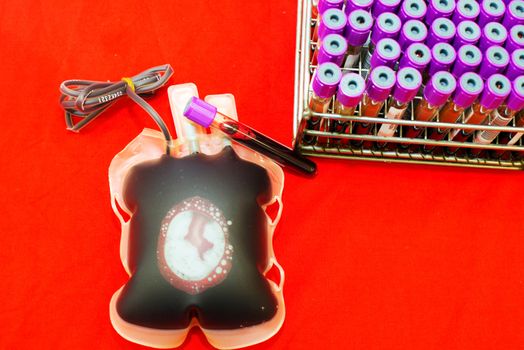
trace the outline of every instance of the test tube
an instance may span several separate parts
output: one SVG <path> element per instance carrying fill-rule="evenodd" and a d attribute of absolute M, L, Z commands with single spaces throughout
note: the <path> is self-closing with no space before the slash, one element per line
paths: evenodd
<path fill-rule="evenodd" d="M 475 22 L 471 21 L 464 21 L 458 24 L 456 33 L 455 37 L 453 41 L 453 45 L 457 51 L 460 47 L 464 45 L 476 45 L 479 40 L 481 36 L 481 30 L 479 26 Z"/>
<path fill-rule="evenodd" d="M 508 37 L 506 41 L 505 46 L 506 50 L 510 53 L 517 49 L 524 48 L 524 25 L 518 24 L 520 25 L 515 25 L 510 29 Z"/>
<path fill-rule="evenodd" d="M 328 34 L 324 39 L 318 55 L 318 63 L 320 64 L 328 62 L 334 62 L 337 66 L 341 66 L 344 60 L 347 49 L 347 43 L 346 39 L 342 36 L 338 34 Z"/>
<path fill-rule="evenodd" d="M 376 0 L 373 6 L 372 11 L 372 16 L 375 18 L 379 17 L 381 14 L 386 13 L 396 13 L 401 2 L 401 0 Z"/>
<path fill-rule="evenodd" d="M 352 12 L 356 10 L 359 10 L 370 11 L 371 8 L 373 4 L 374 0 L 347 0 L 346 6 L 345 8 L 345 12 L 348 16 Z"/>
<path fill-rule="evenodd" d="M 505 3 L 501 0 L 483 0 L 480 6 L 480 13 L 478 19 L 478 25 L 482 27 L 486 25 L 487 23 L 492 22 L 501 22 L 505 12 L 506 8 Z"/>
<path fill-rule="evenodd" d="M 403 67 L 397 73 L 397 80 L 388 104 L 388 109 L 385 114 L 385 119 L 395 119 L 397 120 L 402 119 L 410 102 L 414 99 L 422 83 L 422 76 L 419 71 L 411 67 Z M 394 124 L 382 124 L 378 132 L 378 136 L 387 137 L 393 136 L 398 126 Z M 384 146 L 383 142 L 380 146 Z"/>
<path fill-rule="evenodd" d="M 403 23 L 413 19 L 414 20 L 418 20 L 422 21 L 425 17 L 427 12 L 427 6 L 424 1 L 416 0 L 404 0 L 400 6 L 399 17 Z"/>
<path fill-rule="evenodd" d="M 405 22 L 401 30 L 398 41 L 401 47 L 401 50 L 404 51 L 410 44 L 415 43 L 422 43 L 426 40 L 428 33 L 426 26 L 421 21 L 417 20 L 409 20 Z"/>
<path fill-rule="evenodd" d="M 479 125 L 483 124 L 489 115 L 494 109 L 498 108 L 510 93 L 511 89 L 511 83 L 506 77 L 500 74 L 495 74 L 488 78 L 484 85 L 484 89 L 479 100 L 476 101 L 466 113 L 464 117 L 464 123 Z M 473 130 L 456 129 L 451 132 L 451 140 L 458 142 L 466 142 L 474 132 Z M 447 152 L 451 154 L 455 154 L 459 148 L 455 147 L 448 147 Z"/>
<path fill-rule="evenodd" d="M 455 10 L 456 5 L 454 0 L 430 0 L 425 20 L 430 26 L 436 18 L 444 17 L 449 19 Z"/>
<path fill-rule="evenodd" d="M 524 76 L 520 76 L 513 82 L 510 93 L 506 101 L 491 113 L 491 117 L 486 125 L 497 126 L 504 126 L 508 125 L 518 111 L 519 112 L 524 106 Z M 475 143 L 486 144 L 490 144 L 497 136 L 501 132 L 490 130 L 480 130 L 475 133 L 474 141 Z M 473 149 L 471 153 L 474 155 L 480 154 L 481 149 Z"/>
<path fill-rule="evenodd" d="M 457 55 L 455 49 L 450 44 L 446 43 L 438 43 L 431 49 L 431 53 L 432 59 L 429 65 L 428 72 L 428 76 L 432 76 L 439 71 L 449 71 L 452 65 L 455 61 Z"/>
<path fill-rule="evenodd" d="M 371 32 L 371 36 L 369 48 L 369 53 L 372 54 L 379 40 L 386 38 L 397 39 L 402 26 L 402 24 L 398 16 L 392 13 L 387 12 L 381 14 L 377 17 L 372 31 Z"/>
<path fill-rule="evenodd" d="M 510 56 L 510 63 L 505 74 L 507 78 L 511 80 L 512 81 L 517 77 L 524 74 L 524 49 L 516 49 Z"/>
<path fill-rule="evenodd" d="M 338 9 L 329 9 L 323 13 L 320 24 L 319 24 L 317 45 L 313 54 L 312 59 L 312 63 L 317 64 L 318 52 L 322 44 L 322 42 L 325 37 L 330 34 L 343 34 L 347 23 L 347 18 L 342 10 Z"/>
<path fill-rule="evenodd" d="M 480 11 L 480 7 L 478 3 L 474 0 L 459 0 L 456 6 L 456 10 L 452 17 L 453 21 L 456 25 L 465 20 L 476 21 L 479 15 Z"/>
<path fill-rule="evenodd" d="M 452 69 L 452 73 L 457 79 L 463 74 L 467 72 L 476 72 L 478 68 L 482 61 L 482 54 L 480 50 L 476 46 L 472 45 L 464 45 L 458 50 L 457 57 Z"/>
<path fill-rule="evenodd" d="M 508 30 L 515 25 L 520 24 L 524 24 L 524 1 L 520 0 L 515 0 L 510 2 L 506 9 L 506 11 L 502 23 Z"/>
<path fill-rule="evenodd" d="M 373 22 L 373 20 L 369 12 L 360 9 L 351 12 L 348 17 L 348 20 L 345 35 L 348 42 L 348 47 L 346 60 L 344 66 L 346 68 L 351 68 L 358 60 L 363 46 L 368 39 Z"/>
<path fill-rule="evenodd" d="M 342 78 L 339 84 L 334 107 L 335 113 L 345 116 L 353 116 L 355 110 L 362 98 L 365 88 L 365 82 L 361 75 L 354 73 L 347 73 Z M 335 121 L 333 131 L 341 133 L 346 132 L 348 122 L 339 121 Z M 347 143 L 343 141 L 340 143 Z"/>
<path fill-rule="evenodd" d="M 492 46 L 488 48 L 484 55 L 483 61 L 480 67 L 479 73 L 483 80 L 487 80 L 492 74 L 502 73 L 509 63 L 510 57 L 507 51 L 503 47 L 497 46 Z"/>
<path fill-rule="evenodd" d="M 313 11 L 316 7 L 316 19 L 317 19 L 315 28 L 314 28 L 312 37 L 313 41 L 318 41 L 318 32 L 322 17 L 325 12 L 331 9 L 337 9 L 342 10 L 344 4 L 344 0 L 317 0 L 317 7 L 313 6 Z"/>
<path fill-rule="evenodd" d="M 425 44 L 419 43 L 412 43 L 407 49 L 404 55 L 400 61 L 399 68 L 408 67 L 412 67 L 418 70 L 422 75 L 431 60 L 431 52 L 429 48 Z"/>
<path fill-rule="evenodd" d="M 401 52 L 400 46 L 397 41 L 392 39 L 386 38 L 378 41 L 376 48 L 371 57 L 370 62 L 370 71 L 379 66 L 387 66 L 393 69 L 395 66 L 400 56 Z"/>
<path fill-rule="evenodd" d="M 455 35 L 456 31 L 455 25 L 450 19 L 446 18 L 436 18 L 431 25 L 429 34 L 426 41 L 426 45 L 431 48 L 436 44 L 442 42 L 448 43 L 452 41 Z"/>
<path fill-rule="evenodd" d="M 513 145 L 517 143 L 522 137 L 524 133 L 508 132 L 504 132 L 499 134 L 498 139 L 498 143 L 501 144 Z M 492 157 L 496 158 L 505 159 L 511 159 L 511 152 L 502 150 L 492 150 L 490 153 Z M 524 113 L 521 109 L 521 111 L 515 115 L 515 127 L 524 127 Z"/>
<path fill-rule="evenodd" d="M 458 81 L 457 87 L 451 99 L 443 106 L 439 112 L 439 122 L 446 123 L 456 123 L 460 116 L 466 108 L 470 107 L 480 94 L 484 88 L 484 84 L 482 78 L 477 73 L 469 72 L 462 75 Z M 429 131 L 428 137 L 434 140 L 439 141 L 443 139 L 449 133 L 449 129 L 432 128 Z M 424 150 L 429 151 L 434 150 L 435 146 L 424 145 Z"/>
<path fill-rule="evenodd" d="M 489 22 L 483 27 L 481 37 L 479 41 L 479 47 L 482 51 L 486 51 L 489 47 L 494 46 L 503 46 L 507 38 L 508 34 L 506 28 L 502 24 L 495 22 Z"/>

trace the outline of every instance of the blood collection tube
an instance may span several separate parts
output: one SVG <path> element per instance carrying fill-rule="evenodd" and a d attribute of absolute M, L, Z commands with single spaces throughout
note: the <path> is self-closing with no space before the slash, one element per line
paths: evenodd
<path fill-rule="evenodd" d="M 424 89 L 423 94 L 423 99 L 420 100 L 416 106 L 414 114 L 415 120 L 431 122 L 439 110 L 447 101 L 456 88 L 456 79 L 448 72 L 440 71 L 433 75 Z M 405 130 L 404 135 L 409 138 L 416 138 L 421 134 L 424 129 L 423 127 L 409 126 Z M 410 145 L 402 145 L 401 148 L 406 148 Z"/>
<path fill-rule="evenodd" d="M 443 106 L 439 112 L 439 122 L 446 123 L 456 123 L 460 116 L 466 108 L 470 107 L 480 94 L 484 87 L 483 81 L 477 73 L 469 72 L 462 75 L 458 81 L 457 87 L 451 99 Z M 429 132 L 428 137 L 434 140 L 439 141 L 443 139 L 449 133 L 449 129 L 432 128 Z M 434 150 L 435 146 L 424 145 L 424 150 L 429 151 Z"/>
<path fill-rule="evenodd" d="M 385 119 L 395 119 L 397 120 L 402 119 L 409 104 L 415 97 L 422 83 L 422 76 L 419 71 L 411 67 L 403 67 L 397 73 L 397 77 L 395 86 L 392 95 L 389 100 L 388 109 L 385 114 Z M 394 124 L 382 124 L 378 132 L 378 136 L 389 137 L 393 136 L 398 126 Z M 380 146 L 385 145 L 382 142 Z"/>
<path fill-rule="evenodd" d="M 430 26 L 436 18 L 444 17 L 449 19 L 455 10 L 456 5 L 454 0 L 430 0 L 426 16 L 426 24 L 427 22 Z"/>
<path fill-rule="evenodd" d="M 336 97 L 334 111 L 338 114 L 345 116 L 353 116 L 356 107 L 361 101 L 365 88 L 365 81 L 358 73 L 347 73 L 342 78 L 339 85 Z M 348 122 L 339 121 L 335 121 L 332 131 L 342 133 L 346 132 Z M 346 143 L 345 141 L 340 143 Z"/>
<path fill-rule="evenodd" d="M 452 18 L 454 23 L 457 25 L 461 22 L 465 20 L 476 21 L 479 15 L 480 11 L 480 7 L 478 3 L 474 0 L 458 0 L 455 11 Z"/>
<path fill-rule="evenodd" d="M 413 19 L 414 20 L 418 20 L 422 21 L 425 17 L 427 12 L 427 6 L 424 1 L 416 0 L 404 0 L 400 7 L 399 13 L 399 17 L 403 23 Z"/>
<path fill-rule="evenodd" d="M 515 0 L 510 2 L 506 9 L 506 11 L 502 23 L 508 30 L 515 25 L 520 24 L 524 24 L 524 1 L 520 0 Z"/>
<path fill-rule="evenodd" d="M 511 83 L 506 77 L 500 74 L 495 74 L 488 78 L 484 85 L 484 89 L 479 100 L 476 101 L 466 113 L 464 117 L 464 123 L 479 125 L 483 124 L 493 110 L 499 107 L 510 93 L 511 89 Z M 474 132 L 473 130 L 456 129 L 451 132 L 451 137 L 453 141 L 460 142 L 466 142 Z M 453 154 L 457 152 L 458 148 L 456 147 L 448 147 L 446 152 Z"/>
<path fill-rule="evenodd" d="M 446 43 L 438 43 L 431 49 L 431 53 L 432 59 L 429 65 L 428 72 L 427 71 L 429 78 L 439 71 L 449 71 L 452 65 L 455 61 L 457 55 L 455 49 L 450 44 Z"/>
<path fill-rule="evenodd" d="M 271 158 L 281 165 L 288 167 L 306 174 L 314 174 L 316 171 L 316 164 L 310 160 L 293 151 L 293 150 L 244 124 L 219 112 L 216 107 L 196 97 L 192 97 L 184 110 L 184 114 L 187 118 L 200 125 L 206 127 L 212 127 L 221 131 L 237 142 L 242 144 Z"/>
<path fill-rule="evenodd" d="M 497 46 L 492 46 L 488 48 L 484 55 L 483 61 L 480 67 L 479 73 L 483 80 L 487 80 L 492 74 L 502 73 L 509 63 L 510 57 L 507 51 L 503 47 Z"/>
<path fill-rule="evenodd" d="M 507 78 L 511 80 L 512 81 L 517 77 L 524 74 L 524 49 L 516 49 L 510 56 L 510 63 L 505 74 Z"/>
<path fill-rule="evenodd" d="M 350 13 L 356 10 L 359 10 L 370 11 L 371 8 L 373 4 L 374 0 L 347 0 L 345 11 L 346 15 L 350 15 Z"/>
<path fill-rule="evenodd" d="M 312 63 L 317 64 L 318 52 L 322 44 L 323 40 L 327 35 L 332 34 L 343 34 L 347 23 L 347 18 L 342 10 L 338 9 L 329 9 L 325 11 L 321 19 L 318 29 L 318 38 L 316 47 L 312 57 Z"/>
<path fill-rule="evenodd" d="M 457 29 L 455 37 L 453 41 L 453 45 L 457 51 L 460 47 L 464 45 L 476 45 L 479 40 L 481 36 L 481 30 L 478 24 L 472 21 L 463 21 L 457 25 Z"/>
<path fill-rule="evenodd" d="M 371 70 L 379 66 L 387 66 L 393 69 L 395 66 L 400 56 L 401 52 L 400 46 L 397 41 L 387 38 L 378 41 L 376 48 L 372 55 L 370 59 L 370 70 Z"/>
<path fill-rule="evenodd" d="M 376 19 L 371 35 L 369 49 L 369 53 L 372 54 L 379 40 L 386 38 L 397 39 L 402 26 L 402 24 L 398 16 L 392 13 L 387 12 L 379 15 Z"/>
<path fill-rule="evenodd" d="M 344 4 L 344 0 L 317 0 L 316 13 L 316 25 L 313 31 L 312 39 L 317 42 L 318 38 L 318 32 L 322 17 L 325 12 L 331 9 L 337 9 L 342 10 Z M 315 9 L 315 6 L 312 8 Z"/>
<path fill-rule="evenodd" d="M 510 53 L 517 49 L 524 48 L 524 25 L 518 24 L 520 25 L 515 25 L 509 30 L 509 34 L 507 39 L 505 45 L 506 50 Z"/>
<path fill-rule="evenodd" d="M 503 46 L 507 38 L 508 34 L 506 28 L 502 24 L 495 22 L 489 22 L 482 28 L 482 32 L 481 37 L 479 41 L 479 47 L 482 51 L 486 51 L 489 47 L 494 46 Z"/>
<path fill-rule="evenodd" d="M 401 2 L 401 0 L 376 0 L 372 8 L 372 16 L 375 18 L 379 17 L 381 14 L 386 13 L 396 13 Z"/>
<path fill-rule="evenodd" d="M 508 132 L 501 132 L 498 137 L 498 144 L 506 144 L 510 146 L 515 144 L 523 137 L 524 133 Z M 511 152 L 502 150 L 492 150 L 490 153 L 492 157 L 496 158 L 505 159 L 511 159 Z M 524 127 L 524 111 L 521 111 L 515 115 L 515 127 Z"/>
<path fill-rule="evenodd" d="M 476 72 L 478 68 L 482 61 L 482 54 L 480 50 L 476 46 L 470 45 L 464 45 L 458 50 L 457 57 L 452 69 L 452 73 L 457 79 L 463 74 L 467 72 Z"/>
<path fill-rule="evenodd" d="M 351 12 L 348 17 L 348 20 L 345 35 L 348 42 L 348 47 L 346 60 L 344 66 L 346 68 L 351 68 L 358 60 L 363 46 L 368 39 L 371 28 L 372 28 L 373 20 L 370 13 L 364 10 L 359 9 Z"/>
<path fill-rule="evenodd" d="M 429 48 L 425 44 L 419 43 L 412 43 L 406 50 L 405 54 L 400 61 L 399 68 L 408 67 L 412 67 L 418 70 L 422 75 L 431 60 L 431 52 Z"/>
<path fill-rule="evenodd" d="M 432 22 L 430 29 L 429 34 L 426 41 L 426 45 L 431 48 L 436 44 L 442 42 L 448 43 L 452 41 L 456 33 L 456 29 L 454 23 L 450 19 L 446 18 L 437 18 Z"/>
<path fill-rule="evenodd" d="M 346 39 L 342 36 L 338 34 L 328 34 L 324 39 L 318 55 L 318 63 L 320 64 L 328 62 L 332 62 L 339 66 L 341 66 L 344 60 L 347 49 L 347 43 Z"/>
<path fill-rule="evenodd" d="M 492 22 L 501 22 L 502 19 L 506 10 L 506 6 L 502 0 L 483 0 L 480 6 L 480 13 L 478 19 L 478 25 L 482 27 L 486 25 L 487 23 Z"/>
<path fill-rule="evenodd" d="M 524 76 L 520 76 L 512 83 L 511 92 L 504 103 L 502 104 L 491 113 L 491 117 L 487 123 L 487 125 L 496 126 L 505 126 L 509 124 L 517 112 L 518 113 L 524 106 Z M 475 133 L 474 141 L 475 143 L 486 144 L 490 144 L 497 136 L 501 132 L 490 130 L 480 130 Z M 471 153 L 477 156 L 480 152 L 480 149 L 476 149 Z"/>
<path fill-rule="evenodd" d="M 422 43 L 426 40 L 428 33 L 426 26 L 421 21 L 417 20 L 409 20 L 405 22 L 401 30 L 398 41 L 401 47 L 401 50 L 404 51 L 410 44 L 415 43 Z"/>

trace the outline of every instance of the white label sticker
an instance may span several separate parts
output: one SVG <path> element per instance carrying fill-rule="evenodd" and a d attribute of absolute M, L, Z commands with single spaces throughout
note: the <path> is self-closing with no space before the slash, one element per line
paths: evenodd
<path fill-rule="evenodd" d="M 501 131 L 485 130 L 483 131 L 478 131 L 473 142 L 483 144 L 488 144 L 492 142 Z M 501 115 L 496 108 L 491 115 L 492 118 L 488 125 L 495 126 L 506 126 L 511 120 L 511 116 L 510 118 L 506 118 Z"/>
<path fill-rule="evenodd" d="M 345 68 L 352 68 L 359 58 L 360 54 L 356 54 L 352 55 L 348 55 L 345 62 L 344 67 Z"/>
<path fill-rule="evenodd" d="M 387 137 L 389 137 L 393 136 L 398 125 L 394 124 L 382 124 L 378 132 L 378 136 Z M 405 109 L 401 109 L 394 107 L 390 106 L 385 116 L 386 119 L 393 119 L 398 120 L 402 118 L 405 111 Z"/>
<path fill-rule="evenodd" d="M 519 141 L 520 139 L 524 134 L 524 133 L 516 133 L 511 139 L 508 143 L 508 145 L 513 145 Z"/>

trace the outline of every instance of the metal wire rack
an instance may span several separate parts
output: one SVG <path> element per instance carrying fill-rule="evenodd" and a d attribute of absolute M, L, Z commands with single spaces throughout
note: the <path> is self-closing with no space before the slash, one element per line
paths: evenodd
<path fill-rule="evenodd" d="M 437 117 L 435 121 L 425 122 L 415 120 L 414 106 L 421 97 L 417 96 L 408 109 L 403 120 L 385 119 L 383 110 L 387 110 L 387 102 L 378 117 L 369 117 L 361 115 L 360 108 L 356 108 L 354 116 L 344 116 L 333 113 L 335 103 L 332 100 L 327 113 L 317 113 L 310 110 L 308 104 L 311 92 L 310 81 L 316 66 L 310 63 L 311 53 L 317 44 L 311 40 L 312 29 L 316 20 L 311 17 L 311 0 L 298 0 L 295 75 L 294 130 L 294 146 L 302 154 L 313 156 L 391 162 L 404 162 L 441 165 L 524 170 L 524 143 L 522 139 L 513 145 L 499 144 L 499 136 L 489 145 L 467 142 L 452 142 L 447 136 L 444 140 L 438 141 L 428 138 L 427 128 L 478 130 L 490 130 L 503 132 L 524 133 L 524 127 L 516 127 L 514 119 L 508 127 L 464 124 L 462 115 L 456 123 L 441 123 Z M 321 124 L 328 126 L 335 122 L 343 122 L 348 124 L 347 132 L 343 133 L 307 129 L 307 122 L 311 117 L 324 119 Z M 382 124 L 398 124 L 396 135 L 390 137 L 377 136 L 377 132 Z M 418 138 L 411 138 L 403 136 L 403 126 L 425 127 L 424 133 Z M 343 72 L 356 72 L 365 77 L 368 71 L 363 65 L 367 52 L 366 48 L 361 54 L 358 67 L 348 69 L 342 68 Z M 356 123 L 369 123 L 372 129 L 369 134 L 352 133 Z M 460 151 L 453 155 L 445 153 L 446 147 L 459 147 Z M 482 149 L 480 156 L 471 156 L 467 150 Z M 383 144 L 387 143 L 388 147 L 376 148 L 377 143 Z M 433 151 L 424 151 L 424 146 L 432 147 Z M 307 143 L 306 139 L 315 141 Z"/>

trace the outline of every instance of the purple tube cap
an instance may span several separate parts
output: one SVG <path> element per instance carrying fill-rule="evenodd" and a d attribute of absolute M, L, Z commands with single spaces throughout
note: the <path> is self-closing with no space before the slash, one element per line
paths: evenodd
<path fill-rule="evenodd" d="M 367 82 L 366 91 L 370 98 L 376 101 L 382 101 L 387 99 L 394 85 L 396 80 L 395 76 L 395 72 L 390 68 L 386 66 L 380 66 L 373 69 L 369 77 Z"/>
<path fill-rule="evenodd" d="M 510 109 L 519 111 L 524 108 L 524 75 L 521 75 L 514 80 L 512 86 L 512 90 L 506 102 L 506 104 Z"/>
<path fill-rule="evenodd" d="M 328 98 L 334 95 L 338 85 L 342 77 L 342 73 L 340 67 L 334 63 L 330 62 L 326 62 L 319 65 L 314 75 L 312 86 L 314 92 L 318 97 L 323 98 Z"/>
<path fill-rule="evenodd" d="M 433 60 L 438 63 L 445 66 L 450 66 L 455 60 L 457 56 L 455 49 L 450 44 L 446 43 L 439 43 L 432 47 L 431 53 Z"/>
<path fill-rule="evenodd" d="M 494 20 L 503 16 L 506 10 L 504 2 L 500 0 L 484 0 L 481 4 L 481 11 L 485 16 L 490 17 L 494 17 Z"/>
<path fill-rule="evenodd" d="M 456 32 L 456 28 L 454 24 L 450 19 L 446 18 L 436 18 L 431 25 L 431 36 L 438 38 L 438 42 L 449 42 L 455 36 Z"/>
<path fill-rule="evenodd" d="M 478 97 L 482 91 L 484 87 L 484 83 L 481 77 L 477 73 L 469 72 L 462 75 L 459 80 L 457 87 L 455 91 L 453 99 L 454 103 L 463 108 L 469 107 Z"/>
<path fill-rule="evenodd" d="M 496 45 L 502 45 L 506 40 L 508 35 L 507 30 L 504 26 L 497 22 L 489 22 L 483 27 L 482 32 L 481 45 L 489 46 Z"/>
<path fill-rule="evenodd" d="M 515 25 L 524 23 L 524 1 L 520 0 L 515 0 L 510 2 L 507 8 L 503 21 L 503 23 L 506 28 L 510 28 Z"/>
<path fill-rule="evenodd" d="M 323 14 L 319 28 L 319 36 L 322 38 L 330 34 L 341 34 L 343 31 L 347 23 L 347 18 L 343 11 L 339 9 L 333 8 L 328 10 Z"/>
<path fill-rule="evenodd" d="M 374 17 L 379 17 L 382 13 L 391 12 L 396 12 L 397 9 L 401 2 L 401 0 L 376 0 L 373 6 L 372 13 Z"/>
<path fill-rule="evenodd" d="M 393 68 L 393 66 L 399 58 L 401 53 L 400 46 L 397 41 L 389 38 L 385 38 L 380 40 L 377 44 L 375 50 L 372 55 L 370 63 L 371 67 L 376 67 L 384 65 Z"/>
<path fill-rule="evenodd" d="M 402 28 L 402 36 L 404 36 L 408 42 L 423 42 L 427 37 L 428 33 L 427 28 L 424 23 L 418 20 L 409 20 L 405 22 Z"/>
<path fill-rule="evenodd" d="M 376 19 L 374 27 L 371 36 L 371 40 L 375 45 L 381 38 L 396 38 L 401 29 L 402 25 L 401 21 L 399 17 L 393 13 L 389 12 L 386 12 L 379 15 Z"/>
<path fill-rule="evenodd" d="M 367 11 L 370 9 L 373 4 L 374 0 L 347 0 L 345 11 L 348 15 L 352 12 L 359 9 Z"/>
<path fill-rule="evenodd" d="M 348 40 L 348 44 L 354 46 L 360 46 L 364 45 L 367 40 L 370 31 L 373 24 L 373 20 L 370 13 L 366 11 L 360 9 L 351 12 L 348 17 L 348 20 L 346 34 L 346 39 Z"/>
<path fill-rule="evenodd" d="M 217 108 L 201 99 L 197 97 L 193 96 L 187 104 L 183 114 L 190 120 L 206 128 L 210 126 L 213 121 L 215 117 L 217 112 Z"/>
<path fill-rule="evenodd" d="M 503 48 L 499 46 L 492 46 L 487 49 L 484 57 L 486 61 L 485 63 L 492 65 L 497 68 L 501 68 L 506 67 L 509 63 L 510 57 L 507 51 Z"/>
<path fill-rule="evenodd" d="M 511 84 L 508 78 L 500 74 L 495 74 L 488 78 L 485 84 L 485 88 L 481 96 L 480 103 L 484 108 L 489 109 L 493 109 L 498 107 L 506 98 L 510 94 L 511 90 Z"/>
<path fill-rule="evenodd" d="M 330 34 L 325 37 L 322 42 L 322 46 L 319 51 L 318 58 L 318 63 L 321 64 L 325 62 L 332 62 L 340 65 L 342 62 L 345 54 L 347 50 L 347 42 L 345 38 L 338 34 Z"/>
<path fill-rule="evenodd" d="M 510 30 L 509 37 L 508 35 L 508 39 L 506 42 L 506 49 L 511 52 L 512 52 L 516 49 L 524 47 L 524 25 L 514 25 Z"/>
<path fill-rule="evenodd" d="M 319 0 L 317 5 L 318 11 L 321 14 L 330 9 L 334 8 L 338 9 L 342 9 L 342 8 L 344 4 L 344 0 Z"/>
<path fill-rule="evenodd" d="M 469 66 L 476 67 L 481 64 L 483 56 L 480 50 L 476 46 L 472 45 L 464 45 L 458 50 L 458 54 L 457 61 L 460 61 L 463 65 Z"/>
<path fill-rule="evenodd" d="M 454 91 L 456 87 L 456 81 L 454 77 L 448 72 L 442 71 L 435 73 L 426 86 L 424 90 L 424 96 L 429 103 L 434 106 L 439 106 L 444 104 L 448 100 L 450 96 Z"/>
<path fill-rule="evenodd" d="M 474 21 L 479 15 L 480 11 L 480 7 L 478 3 L 474 0 L 458 0 L 456 7 L 456 12 L 453 17 L 453 22 L 457 25 L 464 20 L 470 20 Z"/>
<path fill-rule="evenodd" d="M 422 20 L 425 16 L 427 12 L 427 6 L 424 1 L 414 0 L 405 0 L 401 6 L 400 13 L 399 17 L 404 21 L 412 19 Z"/>
<path fill-rule="evenodd" d="M 337 95 L 337 100 L 343 105 L 347 107 L 355 107 L 360 101 L 365 90 L 365 81 L 359 74 L 355 73 L 346 73 L 342 78 L 339 84 Z"/>
<path fill-rule="evenodd" d="M 510 59 L 510 64 L 505 74 L 508 79 L 513 80 L 517 77 L 524 74 L 524 49 L 518 49 L 512 52 Z"/>
<path fill-rule="evenodd" d="M 394 88 L 393 95 L 396 100 L 402 103 L 406 103 L 412 100 L 416 95 L 422 83 L 422 76 L 420 72 L 414 68 L 410 67 L 405 67 L 400 69 L 397 73 L 397 80 Z"/>
<path fill-rule="evenodd" d="M 439 17 L 446 17 L 450 15 L 454 12 L 456 6 L 455 1 L 456 0 L 431 0 L 429 3 L 429 7 L 434 10 L 434 11 L 440 15 Z"/>
<path fill-rule="evenodd" d="M 478 24 L 472 21 L 463 21 L 457 25 L 457 39 L 459 39 L 463 42 L 470 43 L 476 43 L 480 39 L 481 35 L 481 30 Z"/>
<path fill-rule="evenodd" d="M 407 66 L 412 67 L 421 71 L 428 65 L 431 60 L 431 52 L 429 48 L 425 45 L 421 43 L 413 43 L 407 48 L 406 52 L 406 56 L 402 59 L 401 64 L 402 68 Z"/>

